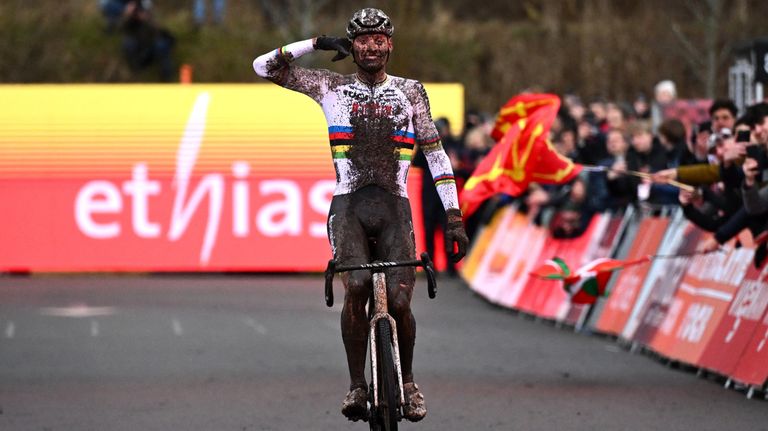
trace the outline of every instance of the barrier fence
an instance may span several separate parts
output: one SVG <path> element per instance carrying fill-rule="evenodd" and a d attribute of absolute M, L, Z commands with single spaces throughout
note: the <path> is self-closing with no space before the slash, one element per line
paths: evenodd
<path fill-rule="evenodd" d="M 232 85 L 0 85 L 0 183 L 0 271 L 322 271 L 331 254 L 326 231 L 326 219 L 335 183 L 326 124 L 322 111 L 309 97 L 269 84 Z M 436 117 L 448 117 L 457 128 L 463 121 L 463 87 L 458 84 L 425 84 Z M 420 220 L 420 171 L 412 170 L 409 186 L 419 249 L 423 249 Z"/>
<path fill-rule="evenodd" d="M 745 386 L 751 398 L 756 389 L 764 390 L 768 376 L 768 264 L 757 270 L 753 264 L 754 247 L 748 234 L 743 233 L 738 248 L 732 243 L 716 253 L 696 254 L 697 247 L 711 235 L 687 221 L 677 209 L 665 217 L 643 217 L 630 209 L 622 214 L 600 214 L 595 216 L 584 234 L 576 239 L 556 239 L 512 205 L 498 211 L 491 222 L 479 233 L 461 273 L 472 289 L 492 303 L 547 319 L 614 336 L 620 341 L 645 348 L 669 359 L 727 377 L 727 385 Z M 535 278 L 528 273 L 549 259 L 560 256 L 573 269 L 600 257 L 634 260 L 646 256 L 659 256 L 644 264 L 630 266 L 613 274 L 608 287 L 609 294 L 593 305 L 572 304 L 560 281 Z"/>

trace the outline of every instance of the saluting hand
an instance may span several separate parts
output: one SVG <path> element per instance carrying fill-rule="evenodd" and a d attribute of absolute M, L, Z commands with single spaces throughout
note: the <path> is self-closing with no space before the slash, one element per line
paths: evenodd
<path fill-rule="evenodd" d="M 352 43 L 349 39 L 345 38 L 321 36 L 315 39 L 314 44 L 314 48 L 321 50 L 337 51 L 337 54 L 331 60 L 335 62 L 343 59 L 350 55 L 350 51 Z"/>

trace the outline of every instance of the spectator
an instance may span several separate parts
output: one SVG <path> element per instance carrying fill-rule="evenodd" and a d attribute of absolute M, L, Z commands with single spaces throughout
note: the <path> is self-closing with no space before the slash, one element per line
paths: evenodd
<path fill-rule="evenodd" d="M 663 80 L 656 84 L 654 88 L 654 100 L 651 109 L 652 130 L 655 132 L 664 119 L 664 110 L 675 101 L 677 97 L 676 87 L 673 81 L 669 80 Z"/>
<path fill-rule="evenodd" d="M 649 126 L 646 122 L 637 121 L 630 126 L 629 130 L 631 146 L 627 154 L 627 166 L 629 170 L 650 174 L 668 168 L 668 161 L 664 150 L 658 140 L 654 139 Z M 635 184 L 638 200 L 657 205 L 676 204 L 678 192 L 676 188 L 665 184 L 654 184 L 649 177 L 641 180 L 633 176 L 630 181 Z"/>
<path fill-rule="evenodd" d="M 643 120 L 650 120 L 650 116 L 651 114 L 649 106 L 645 96 L 640 93 L 635 99 L 632 106 L 636 119 Z"/>
<path fill-rule="evenodd" d="M 729 99 L 719 99 L 714 101 L 709 110 L 710 119 L 712 123 L 712 130 L 714 133 L 718 133 L 723 129 L 734 130 L 738 110 L 734 102 Z"/>
<path fill-rule="evenodd" d="M 608 195 L 605 202 L 605 208 L 614 210 L 623 208 L 632 203 L 636 200 L 636 185 L 632 178 L 622 172 L 627 170 L 626 156 L 629 146 L 626 136 L 620 131 L 616 130 L 608 131 L 607 138 L 607 150 L 610 156 L 602 160 L 599 165 L 610 169 L 605 175 L 605 184 Z"/>
<path fill-rule="evenodd" d="M 193 15 L 195 26 L 198 28 L 206 24 L 207 18 L 206 9 L 208 0 L 194 0 L 193 11 Z M 226 0 L 212 0 L 213 18 L 213 23 L 217 25 L 221 24 L 223 22 L 226 5 Z"/>
<path fill-rule="evenodd" d="M 706 121 L 694 125 L 690 139 L 680 159 L 680 166 L 705 163 L 710 163 L 709 155 L 712 144 L 710 140 L 711 132 L 711 121 Z"/>
<path fill-rule="evenodd" d="M 685 127 L 682 122 L 676 119 L 669 119 L 662 122 L 659 128 L 659 141 L 665 151 L 665 155 L 667 160 L 667 168 L 675 167 L 679 166 L 684 152 L 686 148 L 686 132 Z"/>
<path fill-rule="evenodd" d="M 607 104 L 606 117 L 606 122 L 609 130 L 613 130 L 626 131 L 626 117 L 624 112 L 619 105 L 614 103 Z"/>
<path fill-rule="evenodd" d="M 126 4 L 131 0 L 100 0 L 100 8 L 107 23 L 106 30 L 108 32 L 113 32 L 119 26 Z"/>
<path fill-rule="evenodd" d="M 602 160 L 608 157 L 609 155 L 606 149 L 605 135 L 598 130 L 588 119 L 584 118 L 577 124 L 577 150 L 579 154 L 579 158 L 578 162 L 590 165 L 596 165 Z"/>
<path fill-rule="evenodd" d="M 174 75 L 174 67 L 172 57 L 172 53 L 175 43 L 175 39 L 169 31 L 156 25 L 152 13 L 151 2 L 147 0 L 133 0 L 127 2 L 123 12 L 122 24 L 123 32 L 123 52 L 132 71 L 138 72 L 154 64 L 159 67 L 161 81 L 168 82 L 172 80 Z"/>
<path fill-rule="evenodd" d="M 589 105 L 589 117 L 592 121 L 594 126 L 602 133 L 606 132 L 608 129 L 606 117 L 607 117 L 607 112 L 606 103 L 602 99 L 598 99 L 593 101 Z"/>

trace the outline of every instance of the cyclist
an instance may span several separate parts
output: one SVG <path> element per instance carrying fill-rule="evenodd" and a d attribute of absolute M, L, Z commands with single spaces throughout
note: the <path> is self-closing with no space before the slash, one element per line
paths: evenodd
<path fill-rule="evenodd" d="M 410 207 L 406 191 L 406 180 L 414 145 L 419 145 L 425 154 L 437 189 L 447 214 L 446 245 L 452 259 L 457 262 L 464 256 L 468 241 L 463 226 L 452 169 L 432 120 L 427 95 L 420 82 L 386 74 L 386 66 L 393 48 L 392 39 L 394 28 L 388 16 L 379 9 L 366 8 L 354 13 L 348 24 L 345 38 L 323 36 L 290 44 L 256 58 L 252 65 L 258 75 L 284 87 L 307 95 L 321 106 L 327 120 L 330 144 L 336 175 L 336 186 L 330 207 L 327 228 L 334 259 L 345 264 L 356 264 L 379 260 L 392 261 L 414 259 L 415 247 Z M 371 291 L 371 274 L 367 271 L 352 271 L 341 276 L 345 286 L 345 297 L 341 317 L 341 327 L 351 380 L 350 389 L 342 404 L 342 413 L 352 421 L 366 416 L 367 385 L 364 373 L 369 328 L 365 307 Z M 389 311 L 396 320 L 406 404 L 403 410 L 405 418 L 412 421 L 422 420 L 426 413 L 424 398 L 413 380 L 412 363 L 415 338 L 415 323 L 410 306 L 415 277 L 415 268 L 390 268 L 386 273 Z M 355 74 L 343 75 L 326 70 L 306 69 L 293 65 L 291 61 L 316 50 L 336 51 L 333 61 L 338 61 L 351 54 L 357 69 Z"/>

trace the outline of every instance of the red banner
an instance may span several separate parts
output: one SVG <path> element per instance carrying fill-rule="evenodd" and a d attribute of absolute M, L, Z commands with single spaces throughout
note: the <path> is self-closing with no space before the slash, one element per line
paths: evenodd
<path fill-rule="evenodd" d="M 661 323 L 655 332 L 649 346 L 655 351 L 668 357 L 692 364 L 697 365 L 704 351 L 723 317 L 726 313 L 743 279 L 754 253 L 752 249 L 741 248 L 724 252 L 695 256 L 687 266 L 686 271 Z"/>
<path fill-rule="evenodd" d="M 542 228 L 532 225 L 529 218 L 525 215 L 516 211 L 513 207 L 507 207 L 500 212 L 498 226 L 478 266 L 474 277 L 469 280 L 472 288 L 492 302 L 496 303 L 502 300 L 510 289 L 515 289 L 514 285 L 522 278 L 526 278 L 526 268 L 534 262 L 527 257 L 537 252 L 543 244 L 545 235 Z M 520 247 L 524 243 L 528 247 Z"/>
<path fill-rule="evenodd" d="M 625 225 L 623 215 L 602 214 L 600 221 L 600 225 L 596 228 L 599 239 L 587 252 L 584 257 L 586 261 L 591 261 L 603 257 L 612 256 L 617 245 L 622 229 Z M 571 303 L 566 315 L 563 320 L 567 323 L 575 325 L 581 325 L 589 310 L 591 305 Z"/>
<path fill-rule="evenodd" d="M 732 376 L 736 380 L 743 383 L 754 385 L 764 385 L 768 379 L 768 311 L 767 309 L 761 321 L 756 327 L 752 338 L 743 353 Z"/>
<path fill-rule="evenodd" d="M 602 332 L 617 335 L 621 333 L 629 318 L 649 270 L 650 265 L 638 265 L 626 269 L 620 272 L 597 323 L 596 329 Z M 670 221 L 665 218 L 646 218 L 641 221 L 630 250 L 625 259 L 632 260 L 655 254 L 657 251 Z"/>
<path fill-rule="evenodd" d="M 701 367 L 718 372 L 724 375 L 730 375 L 734 373 L 737 364 L 755 334 L 761 318 L 768 307 L 768 264 L 760 272 L 751 265 L 748 265 L 748 269 L 739 289 L 711 339 L 699 362 Z"/>
<path fill-rule="evenodd" d="M 519 299 L 517 306 L 521 309 L 545 318 L 562 320 L 570 306 L 569 296 L 563 288 L 561 281 L 537 279 L 528 275 L 526 285 Z M 595 240 L 600 217 L 594 217 L 586 231 L 579 237 L 571 239 L 562 239 L 548 238 L 536 264 L 540 264 L 554 256 L 559 257 L 565 261 L 583 263 L 585 255 L 589 247 Z"/>

